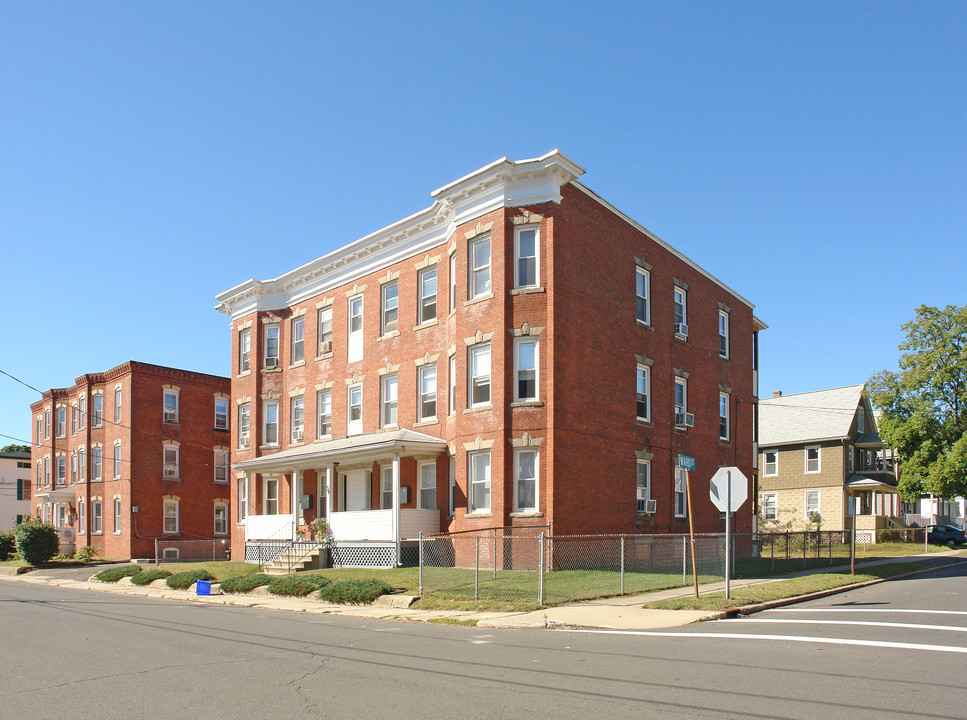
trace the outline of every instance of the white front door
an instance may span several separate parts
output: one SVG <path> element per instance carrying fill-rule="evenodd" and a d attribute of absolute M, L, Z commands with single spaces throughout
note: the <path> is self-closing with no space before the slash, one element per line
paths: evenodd
<path fill-rule="evenodd" d="M 344 511 L 370 510 L 369 472 L 365 470 L 358 470 L 356 471 L 348 472 L 344 474 Z"/>

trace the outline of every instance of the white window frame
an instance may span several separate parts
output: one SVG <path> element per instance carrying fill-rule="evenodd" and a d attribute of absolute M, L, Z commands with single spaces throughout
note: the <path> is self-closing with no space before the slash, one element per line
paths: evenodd
<path fill-rule="evenodd" d="M 238 331 L 238 374 L 247 373 L 251 371 L 251 328 L 243 328 Z"/>
<path fill-rule="evenodd" d="M 649 365 L 639 364 L 636 367 L 636 416 L 638 420 L 645 422 L 651 422 L 651 369 Z M 644 410 L 644 414 L 642 414 L 642 406 Z"/>
<path fill-rule="evenodd" d="M 539 401 L 539 345 L 537 337 L 522 337 L 514 340 L 514 402 L 534 402 Z M 521 360 L 521 349 L 526 346 L 533 346 L 533 367 L 523 367 Z M 521 393 L 522 382 L 526 382 L 529 374 L 533 374 L 533 395 L 525 395 Z"/>
<path fill-rule="evenodd" d="M 55 410 L 56 415 L 55 422 L 55 436 L 58 438 L 66 438 L 67 434 L 67 421 L 66 406 L 58 406 Z"/>
<path fill-rule="evenodd" d="M 121 468 L 121 445 L 120 441 L 114 442 L 113 475 L 114 479 L 116 480 L 120 479 L 122 475 Z"/>
<path fill-rule="evenodd" d="M 773 492 L 774 493 L 763 493 L 762 498 L 762 517 L 763 521 L 774 521 L 778 519 L 778 494 Z"/>
<path fill-rule="evenodd" d="M 688 394 L 687 379 L 682 377 L 676 376 L 674 380 L 674 411 L 676 415 L 680 414 L 687 415 L 688 411 Z M 676 418 L 676 425 L 678 425 Z"/>
<path fill-rule="evenodd" d="M 809 519 L 813 513 L 820 513 L 821 505 L 821 491 L 817 489 L 812 490 L 804 490 L 804 518 Z M 813 504 L 809 502 L 812 495 L 815 499 L 814 510 L 809 509 Z"/>
<path fill-rule="evenodd" d="M 115 402 L 114 405 L 114 424 L 121 424 L 122 419 L 123 392 L 122 387 L 119 386 L 115 388 L 114 397 Z"/>
<path fill-rule="evenodd" d="M 332 325 L 333 309 L 331 304 L 318 309 L 317 316 L 317 331 L 318 339 L 317 356 L 324 356 L 332 353 L 332 344 L 333 334 Z"/>
<path fill-rule="evenodd" d="M 55 458 L 55 486 L 62 487 L 66 485 L 67 475 L 67 459 L 65 454 L 58 454 Z"/>
<path fill-rule="evenodd" d="M 78 535 L 86 535 L 86 522 L 85 503 L 83 499 L 78 500 L 77 509 L 77 531 Z"/>
<path fill-rule="evenodd" d="M 103 426 L 103 394 L 100 392 L 96 392 L 92 398 L 92 428 L 99 428 Z"/>
<path fill-rule="evenodd" d="M 355 362 L 363 359 L 364 309 L 364 298 L 361 293 L 348 298 L 348 352 L 347 356 L 348 362 Z"/>
<path fill-rule="evenodd" d="M 680 324 L 687 327 L 688 320 L 687 305 L 687 290 L 678 286 L 673 287 L 673 322 L 675 326 Z"/>
<path fill-rule="evenodd" d="M 455 517 L 456 499 L 456 456 L 452 454 L 449 458 L 449 486 L 448 490 L 449 506 L 449 517 Z"/>
<path fill-rule="evenodd" d="M 78 411 L 79 421 L 78 425 L 79 429 L 86 428 L 88 423 L 87 416 L 87 397 L 83 394 L 78 397 Z"/>
<path fill-rule="evenodd" d="M 636 513 L 643 513 L 647 512 L 647 504 L 651 497 L 651 464 L 650 460 L 638 459 L 636 463 Z"/>
<path fill-rule="evenodd" d="M 51 429 L 51 412 L 50 408 L 45 408 L 44 413 L 44 436 L 45 440 L 50 439 Z"/>
<path fill-rule="evenodd" d="M 168 535 L 178 534 L 180 531 L 180 509 L 178 500 L 167 499 L 163 501 L 163 534 Z M 173 521 L 173 528 L 169 521 Z M 174 512 L 169 512 L 172 508 Z"/>
<path fill-rule="evenodd" d="M 304 362 L 305 358 L 305 316 L 301 315 L 290 319 L 290 364 L 295 364 Z"/>
<path fill-rule="evenodd" d="M 121 524 L 122 516 L 121 498 L 114 498 L 113 503 L 113 534 L 118 535 L 122 532 Z"/>
<path fill-rule="evenodd" d="M 298 395 L 290 398 L 290 443 L 299 443 L 303 442 L 305 438 L 304 408 L 304 395 Z"/>
<path fill-rule="evenodd" d="M 718 316 L 719 357 L 723 359 L 729 359 L 730 355 L 730 314 L 724 310 L 720 310 Z"/>
<path fill-rule="evenodd" d="M 382 284 L 381 289 L 381 304 L 380 308 L 381 328 L 381 335 L 385 336 L 391 333 L 399 331 L 399 284 L 398 280 L 393 280 Z"/>
<path fill-rule="evenodd" d="M 514 288 L 535 288 L 540 286 L 540 236 L 539 225 L 515 226 L 515 247 Z M 522 255 L 521 238 L 526 233 L 533 233 L 533 255 Z M 533 281 L 529 282 L 522 278 L 521 268 L 525 263 L 532 265 Z"/>
<path fill-rule="evenodd" d="M 317 391 L 317 438 L 330 437 L 332 433 L 332 393 L 330 388 Z"/>
<path fill-rule="evenodd" d="M 269 515 L 279 515 L 279 481 L 278 477 L 265 477 L 263 480 L 264 499 L 263 506 L 264 514 Z"/>
<path fill-rule="evenodd" d="M 773 477 L 778 476 L 779 455 L 778 450 L 763 450 L 763 477 Z M 770 454 L 774 455 L 774 459 L 772 463 L 770 463 L 769 458 Z M 772 472 L 770 472 L 770 464 L 772 465 Z"/>
<path fill-rule="evenodd" d="M 489 234 L 472 239 L 468 249 L 469 285 L 469 295 L 471 299 L 488 295 L 492 292 L 492 251 L 491 238 Z M 486 248 L 486 261 L 482 258 L 477 263 L 478 248 Z"/>
<path fill-rule="evenodd" d="M 469 369 L 468 378 L 468 403 L 470 407 L 485 407 L 492 404 L 492 363 L 491 344 L 487 342 L 471 346 L 468 350 Z M 486 357 L 487 367 L 487 372 L 477 374 L 477 358 Z M 487 399 L 475 401 L 475 388 L 483 388 L 487 388 Z"/>
<path fill-rule="evenodd" d="M 468 513 L 489 513 L 491 509 L 492 496 L 491 491 L 491 450 L 470 451 L 467 456 L 468 468 Z M 486 496 L 486 504 L 482 503 L 483 497 L 478 499 L 482 502 L 478 505 L 474 503 L 477 498 L 478 490 Z"/>
<path fill-rule="evenodd" d="M 418 421 L 424 422 L 436 420 L 438 407 L 438 384 L 437 363 L 431 363 L 418 367 L 418 400 L 417 407 Z"/>
<path fill-rule="evenodd" d="M 178 390 L 172 389 L 164 389 L 163 394 L 163 422 L 167 424 L 179 424 L 180 414 L 180 394 Z"/>
<path fill-rule="evenodd" d="M 449 383 L 448 398 L 448 414 L 453 415 L 456 411 L 456 354 L 449 356 L 448 369 L 448 379 Z"/>
<path fill-rule="evenodd" d="M 361 434 L 363 430 L 363 387 L 362 383 L 357 383 L 347 387 L 347 435 Z M 358 394 L 358 401 L 354 395 Z M 358 417 L 354 418 L 354 414 L 358 414 Z M 358 407 L 358 411 L 354 410 Z"/>
<path fill-rule="evenodd" d="M 241 523 L 246 520 L 248 512 L 248 498 L 247 494 L 248 486 L 248 478 L 237 478 L 237 490 L 238 512 L 238 522 Z"/>
<path fill-rule="evenodd" d="M 419 462 L 417 469 L 418 479 L 418 508 L 426 510 L 437 510 L 436 498 L 437 478 L 435 461 Z"/>
<path fill-rule="evenodd" d="M 180 549 L 176 548 L 168 547 L 162 548 L 162 559 L 165 561 L 176 561 L 180 559 Z"/>
<path fill-rule="evenodd" d="M 806 446 L 804 449 L 804 472 L 807 474 L 815 474 L 821 472 L 821 447 L 817 445 L 812 446 Z M 810 470 L 810 451 L 812 451 L 814 450 L 816 454 L 815 461 L 815 469 Z"/>
<path fill-rule="evenodd" d="M 93 467 L 92 472 L 92 481 L 100 482 L 103 478 L 103 447 L 100 446 L 92 448 L 92 463 Z"/>
<path fill-rule="evenodd" d="M 381 386 L 380 401 L 380 426 L 384 428 L 391 427 L 397 427 L 399 423 L 398 412 L 399 397 L 398 392 L 398 373 L 389 373 L 381 377 L 380 386 Z"/>
<path fill-rule="evenodd" d="M 103 535 L 103 514 L 102 501 L 97 499 L 91 499 L 91 535 Z"/>
<path fill-rule="evenodd" d="M 731 436 L 730 431 L 730 396 L 728 393 L 720 392 L 719 397 L 719 440 L 729 441 Z"/>
<path fill-rule="evenodd" d="M 74 436 L 77 434 L 78 426 L 78 407 L 75 402 L 71 407 L 71 435 Z"/>
<path fill-rule="evenodd" d="M 78 458 L 76 452 L 72 452 L 70 458 L 71 458 L 70 467 L 70 477 L 71 485 L 75 485 L 78 480 Z"/>
<path fill-rule="evenodd" d="M 515 449 L 513 458 L 514 478 L 514 511 L 520 513 L 534 513 L 539 512 L 540 503 L 539 498 L 539 463 L 540 457 L 538 448 L 532 447 Z M 524 483 L 532 484 L 533 504 L 523 504 L 521 488 Z M 533 473 L 531 477 L 524 477 L 522 461 L 523 456 L 532 456 Z"/>
<path fill-rule="evenodd" d="M 418 325 L 438 319 L 438 276 L 437 265 L 419 270 L 418 277 Z M 432 289 L 428 288 L 432 282 Z"/>
<path fill-rule="evenodd" d="M 238 439 L 238 445 L 240 449 L 245 449 L 249 447 L 251 443 L 251 409 L 249 401 L 238 405 L 238 428 L 239 432 Z"/>
<path fill-rule="evenodd" d="M 78 463 L 78 476 L 79 482 L 86 482 L 86 452 L 84 446 L 80 446 L 77 451 Z"/>
<path fill-rule="evenodd" d="M 43 443 L 42 417 L 38 415 L 36 425 L 36 446 L 41 447 Z"/>
<path fill-rule="evenodd" d="M 449 254 L 449 312 L 454 312 L 456 308 L 457 297 L 456 264 L 456 252 Z"/>
<path fill-rule="evenodd" d="M 264 401 L 263 406 L 262 446 L 279 446 L 280 440 L 279 403 L 274 401 Z"/>
<path fill-rule="evenodd" d="M 180 479 L 180 447 L 169 442 L 163 445 L 163 477 L 168 480 L 176 480 Z"/>
<path fill-rule="evenodd" d="M 228 424 L 229 420 L 228 416 L 229 402 L 227 398 L 215 398 L 214 405 L 214 428 L 220 430 L 226 430 L 229 428 Z"/>
<path fill-rule="evenodd" d="M 392 509 L 393 505 L 393 469 L 391 465 L 381 468 L 380 509 Z"/>
<path fill-rule="evenodd" d="M 265 336 L 264 340 L 263 369 L 275 369 L 279 368 L 281 363 L 280 354 L 281 347 L 280 334 L 281 329 L 279 323 L 273 323 L 264 325 Z"/>
<path fill-rule="evenodd" d="M 651 326 L 650 276 L 650 272 L 644 268 L 636 265 L 636 322 L 643 325 Z"/>
<path fill-rule="evenodd" d="M 218 502 L 213 505 L 213 534 L 217 536 L 223 536 L 228 535 L 229 519 L 228 506 L 226 503 Z M 221 511 L 221 519 L 219 516 Z"/>
<path fill-rule="evenodd" d="M 678 467 L 674 467 L 673 484 L 674 514 L 676 518 L 683 518 L 687 517 L 688 506 L 687 503 L 687 487 L 686 472 L 684 468 Z"/>
<path fill-rule="evenodd" d="M 224 484 L 229 482 L 230 453 L 225 450 L 213 450 L 214 465 L 213 482 L 220 484 Z"/>
<path fill-rule="evenodd" d="M 44 487 L 50 487 L 51 483 L 51 465 L 50 456 L 48 455 L 44 457 Z"/>

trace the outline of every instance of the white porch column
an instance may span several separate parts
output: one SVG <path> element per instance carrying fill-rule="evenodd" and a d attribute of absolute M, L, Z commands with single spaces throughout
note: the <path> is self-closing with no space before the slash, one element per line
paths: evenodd
<path fill-rule="evenodd" d="M 301 477 L 298 470 L 293 469 L 290 476 L 290 481 L 291 505 L 293 518 L 292 535 L 292 541 L 296 540 L 297 534 L 299 514 L 301 509 L 300 496 Z"/>
<path fill-rule="evenodd" d="M 325 514 L 327 522 L 331 516 L 333 508 L 333 492 L 334 472 L 332 464 L 331 464 L 326 467 L 326 476 L 325 480 L 326 486 L 326 503 Z"/>
<path fill-rule="evenodd" d="M 392 493 L 393 497 L 392 508 L 392 533 L 395 543 L 395 563 L 398 568 L 401 564 L 400 525 L 400 458 L 399 453 L 394 453 L 392 464 Z"/>
<path fill-rule="evenodd" d="M 245 478 L 245 514 L 246 520 L 252 513 L 252 474 L 249 470 L 244 472 Z"/>

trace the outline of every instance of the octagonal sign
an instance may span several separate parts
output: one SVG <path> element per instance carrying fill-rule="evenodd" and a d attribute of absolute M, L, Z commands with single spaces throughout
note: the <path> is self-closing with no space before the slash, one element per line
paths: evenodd
<path fill-rule="evenodd" d="M 710 489 L 709 493 L 711 501 L 716 508 L 723 512 L 728 510 L 734 512 L 748 499 L 748 478 L 735 466 L 720 467 L 710 480 Z M 731 507 L 729 507 L 729 488 L 731 484 Z"/>

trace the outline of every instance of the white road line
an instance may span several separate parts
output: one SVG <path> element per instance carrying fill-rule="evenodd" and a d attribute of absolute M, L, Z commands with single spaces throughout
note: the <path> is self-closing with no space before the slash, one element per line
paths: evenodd
<path fill-rule="evenodd" d="M 768 618 L 746 617 L 747 618 L 727 619 L 719 620 L 715 623 L 767 623 L 790 624 L 811 624 L 834 625 L 863 626 L 901 628 L 950 631 L 955 632 L 967 632 L 967 627 L 907 623 L 839 620 L 793 619 L 774 619 Z"/>
<path fill-rule="evenodd" d="M 956 615 L 967 616 L 967 611 L 945 610 L 909 609 L 866 608 L 860 607 L 851 607 L 849 608 L 775 608 L 763 612 L 772 613 L 790 613 L 794 612 L 807 613 L 817 613 L 836 612 L 889 613 L 900 614 L 904 613 L 913 614 L 929 614 Z"/>
<path fill-rule="evenodd" d="M 645 637 L 665 637 L 707 639 L 738 639 L 795 642 L 842 645 L 928 651 L 967 654 L 967 647 L 963 647 L 882 641 L 800 636 L 766 635 L 739 633 L 696 633 L 641 631 L 560 629 L 553 632 L 622 635 Z"/>

